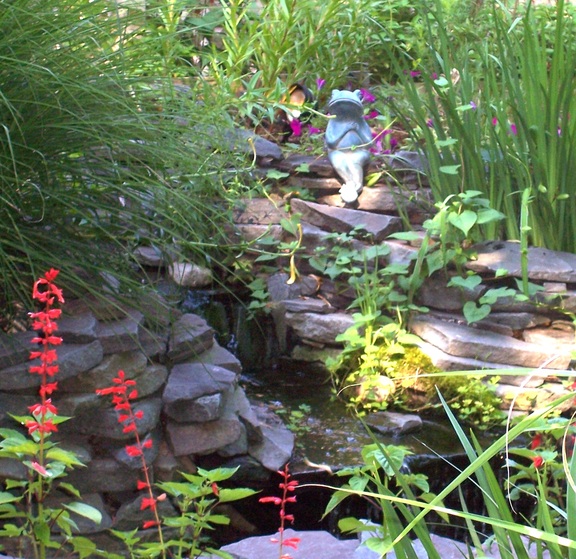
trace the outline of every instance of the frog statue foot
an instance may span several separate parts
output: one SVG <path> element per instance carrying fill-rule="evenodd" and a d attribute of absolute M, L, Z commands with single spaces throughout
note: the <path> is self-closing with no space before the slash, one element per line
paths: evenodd
<path fill-rule="evenodd" d="M 340 191 L 341 198 L 347 204 L 354 204 L 363 188 L 364 171 L 370 159 L 369 147 L 372 140 L 372 133 L 363 116 L 363 110 L 360 91 L 347 91 L 333 90 L 331 99 L 328 104 L 328 109 L 331 115 L 326 131 L 325 138 L 329 160 L 338 175 L 344 182 Z"/>

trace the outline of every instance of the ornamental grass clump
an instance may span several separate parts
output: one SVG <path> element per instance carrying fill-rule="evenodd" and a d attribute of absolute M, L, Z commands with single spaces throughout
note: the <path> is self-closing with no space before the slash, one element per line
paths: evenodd
<path fill-rule="evenodd" d="M 490 207 L 504 214 L 506 220 L 481 225 L 486 238 L 520 239 L 522 235 L 529 235 L 531 244 L 571 252 L 576 252 L 576 190 L 572 178 L 576 172 L 576 161 L 571 155 L 576 147 L 576 98 L 573 93 L 576 82 L 576 44 L 573 40 L 576 24 L 564 1 L 560 0 L 553 9 L 555 17 L 550 19 L 538 15 L 543 8 L 528 4 L 520 16 L 494 1 L 490 15 L 491 26 L 489 39 L 461 45 L 453 41 L 441 2 L 435 2 L 428 18 L 427 36 L 433 64 L 423 68 L 415 61 L 405 61 L 411 70 L 415 64 L 419 72 L 417 77 L 399 71 L 409 107 L 398 107 L 398 116 L 427 160 L 429 180 L 436 203 L 467 190 L 479 191 L 490 202 Z M 523 195 L 530 203 L 527 224 L 520 224 Z"/>

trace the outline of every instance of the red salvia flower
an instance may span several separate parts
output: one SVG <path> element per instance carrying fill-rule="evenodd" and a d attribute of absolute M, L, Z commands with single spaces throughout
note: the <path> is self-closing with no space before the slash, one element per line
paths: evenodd
<path fill-rule="evenodd" d="M 128 456 L 135 458 L 139 457 L 141 461 L 144 480 L 137 480 L 137 489 L 147 491 L 147 497 L 143 497 L 140 507 L 141 510 L 150 509 L 154 516 L 154 520 L 148 520 L 143 523 L 143 529 L 158 527 L 158 534 L 161 546 L 163 546 L 163 538 L 160 521 L 157 509 L 157 502 L 160 498 L 155 497 L 152 488 L 151 480 L 143 449 L 152 447 L 153 443 L 152 439 L 141 441 L 136 422 L 144 418 L 144 411 L 134 409 L 131 401 L 138 397 L 138 392 L 135 388 L 136 381 L 126 378 L 125 372 L 120 370 L 112 381 L 112 386 L 96 390 L 97 395 L 111 395 L 114 410 L 118 412 L 118 421 L 122 426 L 122 433 L 134 433 L 135 444 L 129 444 L 124 447 Z"/>
<path fill-rule="evenodd" d="M 544 460 L 542 456 L 538 455 L 535 456 L 531 458 L 536 469 L 537 469 L 541 468 L 545 461 Z"/>
<path fill-rule="evenodd" d="M 530 450 L 534 450 L 541 446 L 543 441 L 543 437 L 541 433 L 536 433 L 532 439 L 530 446 Z"/>
<path fill-rule="evenodd" d="M 277 472 L 284 480 L 278 485 L 282 492 L 282 497 L 272 496 L 266 496 L 259 499 L 260 503 L 271 503 L 280 507 L 279 515 L 280 517 L 280 526 L 278 530 L 279 538 L 271 538 L 271 543 L 277 543 L 279 547 L 280 559 L 292 559 L 290 555 L 282 552 L 284 547 L 290 547 L 297 550 L 300 539 L 296 537 L 290 538 L 284 538 L 285 526 L 286 522 L 294 523 L 294 515 L 286 513 L 286 504 L 296 502 L 296 496 L 288 496 L 289 492 L 294 492 L 298 484 L 298 480 L 291 480 L 287 463 L 284 469 Z"/>

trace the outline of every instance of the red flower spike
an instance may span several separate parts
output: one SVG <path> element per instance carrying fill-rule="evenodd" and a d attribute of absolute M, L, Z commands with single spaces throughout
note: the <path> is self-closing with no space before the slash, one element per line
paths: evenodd
<path fill-rule="evenodd" d="M 141 446 L 143 447 L 141 448 L 152 448 L 153 444 L 153 443 L 152 439 L 148 439 L 144 441 Z"/>
<path fill-rule="evenodd" d="M 137 480 L 137 490 L 149 489 L 150 487 L 150 485 L 146 482 L 141 480 Z"/>
<path fill-rule="evenodd" d="M 542 456 L 538 455 L 531 458 L 536 469 L 537 469 L 541 468 L 545 462 Z"/>
<path fill-rule="evenodd" d="M 541 433 L 536 433 L 531 442 L 530 447 L 531 450 L 534 450 L 541 446 L 543 441 L 543 437 Z"/>
<path fill-rule="evenodd" d="M 302 538 L 295 537 L 291 537 L 293 538 L 288 538 L 283 541 L 284 546 L 290 547 L 294 549 L 298 549 L 298 544 L 300 543 L 301 539 Z"/>
<path fill-rule="evenodd" d="M 159 522 L 158 522 L 155 520 L 148 520 L 150 521 L 145 521 L 142 526 L 144 530 L 145 529 L 148 529 L 154 527 L 159 526 Z"/>
<path fill-rule="evenodd" d="M 142 501 L 140 507 L 141 510 L 146 510 L 144 509 L 150 508 L 154 510 L 156 507 L 156 499 L 154 498 L 146 498 L 146 497 L 142 499 Z"/>
<path fill-rule="evenodd" d="M 126 452 L 127 453 L 129 457 L 138 457 L 142 456 L 143 452 L 142 451 L 138 446 L 127 445 L 125 448 Z"/>

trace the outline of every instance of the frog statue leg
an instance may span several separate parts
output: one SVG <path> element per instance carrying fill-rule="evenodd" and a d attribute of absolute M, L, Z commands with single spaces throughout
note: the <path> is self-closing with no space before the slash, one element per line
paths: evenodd
<path fill-rule="evenodd" d="M 343 181 L 340 193 L 342 200 L 347 204 L 352 204 L 356 201 L 363 188 L 364 176 L 364 170 L 370 159 L 370 152 L 362 148 L 350 148 L 343 150 L 337 150 L 331 151 L 328 155 L 330 162 L 337 173 Z"/>

